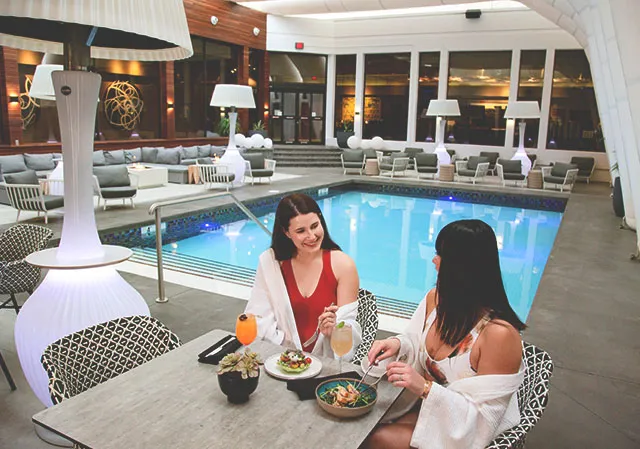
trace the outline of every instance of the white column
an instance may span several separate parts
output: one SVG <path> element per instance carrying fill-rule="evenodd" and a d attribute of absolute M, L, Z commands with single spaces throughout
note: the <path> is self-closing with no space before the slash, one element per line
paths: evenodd
<path fill-rule="evenodd" d="M 416 139 L 417 114 L 418 104 L 418 99 L 420 64 L 420 53 L 416 50 L 412 50 L 411 55 L 410 77 L 409 84 L 408 113 L 407 130 L 407 144 L 415 143 Z"/>
<path fill-rule="evenodd" d="M 325 112 L 325 140 L 334 138 L 335 112 L 336 80 L 337 82 L 336 73 L 336 55 L 332 54 L 327 57 L 327 71 L 326 86 L 325 105 L 326 103 Z"/>
<path fill-rule="evenodd" d="M 439 77 L 438 86 L 438 100 L 447 99 L 448 80 L 449 68 L 449 53 L 447 50 L 443 50 L 440 55 Z M 445 139 L 441 125 L 442 118 L 439 115 L 436 119 L 436 132 L 435 141 L 437 146 L 439 141 L 444 143 Z"/>
<path fill-rule="evenodd" d="M 355 109 L 356 115 L 354 115 L 354 133 L 358 138 L 362 138 L 363 123 L 364 117 L 364 101 L 365 79 L 365 57 L 364 53 L 357 53 L 356 58 L 355 96 Z"/>
<path fill-rule="evenodd" d="M 553 75 L 555 55 L 555 49 L 547 49 L 545 63 L 543 87 L 542 93 L 541 108 L 538 142 L 538 151 L 544 151 L 546 148 L 547 137 L 549 118 L 551 98 L 553 83 Z"/>
<path fill-rule="evenodd" d="M 512 102 L 517 101 L 520 76 L 520 68 L 521 50 L 515 48 L 512 52 L 511 68 L 510 73 L 510 84 L 508 102 Z M 509 119 L 508 118 L 505 135 L 505 148 L 513 148 L 513 143 L 515 124 L 515 120 Z"/>

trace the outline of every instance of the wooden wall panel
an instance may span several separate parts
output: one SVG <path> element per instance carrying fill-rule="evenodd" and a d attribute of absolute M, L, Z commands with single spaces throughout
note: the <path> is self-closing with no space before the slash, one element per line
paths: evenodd
<path fill-rule="evenodd" d="M 249 85 L 249 47 L 243 47 L 238 53 L 238 63 L 237 84 L 242 85 Z M 241 128 L 241 132 L 247 136 L 249 129 L 249 109 L 238 109 L 238 118 Z"/>
<path fill-rule="evenodd" d="M 20 96 L 20 84 L 17 57 L 17 49 L 6 47 L 0 47 L 0 102 L 2 122 L 0 124 L 2 128 L 3 143 L 13 145 L 16 140 L 22 141 L 22 124 L 20 107 L 19 103 L 9 103 L 9 96 Z"/>
<path fill-rule="evenodd" d="M 264 109 L 270 107 L 270 94 L 269 85 L 270 70 L 269 53 L 266 51 L 261 51 L 261 58 L 259 72 L 259 99 L 260 105 L 258 106 L 262 112 L 264 126 L 266 131 L 268 130 L 269 122 L 269 111 Z"/>
<path fill-rule="evenodd" d="M 261 12 L 250 9 L 225 0 L 184 0 L 185 7 L 189 29 L 191 34 L 234 44 L 259 49 L 266 50 L 266 14 Z M 211 22 L 211 16 L 216 16 L 219 20 L 215 27 Z M 255 26 L 261 31 L 257 37 L 252 33 Z"/>
<path fill-rule="evenodd" d="M 161 112 L 161 136 L 166 139 L 174 139 L 175 137 L 175 90 L 174 67 L 174 62 L 172 61 L 160 63 L 160 78 L 161 100 L 160 104 L 163 109 Z M 173 109 L 168 107 L 169 104 L 174 105 Z"/>

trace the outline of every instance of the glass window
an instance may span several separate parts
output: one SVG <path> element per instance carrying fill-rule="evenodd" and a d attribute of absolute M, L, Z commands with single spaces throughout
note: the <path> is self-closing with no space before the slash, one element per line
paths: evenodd
<path fill-rule="evenodd" d="M 161 137 L 160 128 L 160 112 L 165 105 L 161 105 L 160 92 L 159 62 L 148 62 L 93 59 L 95 71 L 101 75 L 100 102 L 98 106 L 96 140 L 124 140 L 132 138 L 152 139 Z"/>
<path fill-rule="evenodd" d="M 429 103 L 433 99 L 437 99 L 438 95 L 438 88 L 440 61 L 440 52 L 420 53 L 419 84 L 416 135 L 416 142 L 434 142 L 436 131 L 436 117 L 429 117 L 426 115 Z"/>
<path fill-rule="evenodd" d="M 511 58 L 511 51 L 479 51 L 477 52 L 450 52 L 449 61 L 448 99 L 458 99 L 461 116 L 449 119 L 445 136 L 445 142 L 465 144 L 504 146 L 505 142 L 506 121 L 504 117 L 509 95 Z"/>
<path fill-rule="evenodd" d="M 336 55 L 336 85 L 335 108 L 335 132 L 342 131 L 353 131 L 353 126 L 355 106 L 355 89 L 356 67 L 356 55 Z"/>
<path fill-rule="evenodd" d="M 308 84 L 322 85 L 326 84 L 326 55 L 321 55 L 297 53 L 284 53 L 270 52 L 270 76 L 272 85 L 277 86 Z"/>
<path fill-rule="evenodd" d="M 407 123 L 409 87 L 410 62 L 411 58 L 410 53 L 397 53 L 393 54 L 371 54 L 365 55 L 365 92 L 363 110 L 364 114 L 363 137 L 369 139 L 378 135 L 387 140 L 397 140 L 404 141 L 407 137 Z"/>
<path fill-rule="evenodd" d="M 546 54 L 546 50 L 523 50 L 521 53 L 519 79 L 517 101 L 537 101 L 541 106 Z M 525 148 L 537 148 L 540 119 L 527 119 L 525 131 L 525 137 L 524 144 Z M 515 127 L 513 146 L 517 148 L 519 141 L 519 127 Z"/>
<path fill-rule="evenodd" d="M 263 56 L 264 52 L 259 50 L 249 49 L 249 85 L 252 87 L 256 104 L 256 108 L 248 108 L 249 114 L 250 130 L 260 121 L 264 126 L 265 118 L 265 104 L 260 103 L 260 98 L 258 94 L 260 89 L 262 80 L 260 75 L 263 62 Z"/>
<path fill-rule="evenodd" d="M 552 149 L 591 151 L 604 152 L 605 148 L 589 63 L 583 50 L 556 50 L 555 55 L 553 82 L 547 139 L 547 148 Z"/>
<path fill-rule="evenodd" d="M 218 130 L 220 119 L 225 114 L 218 107 L 210 107 L 211 97 L 216 84 L 221 83 L 233 84 L 237 83 L 237 76 L 238 50 L 235 46 L 191 36 L 194 53 L 190 58 L 174 62 L 174 75 L 175 115 L 176 137 L 215 137 L 219 135 Z"/>

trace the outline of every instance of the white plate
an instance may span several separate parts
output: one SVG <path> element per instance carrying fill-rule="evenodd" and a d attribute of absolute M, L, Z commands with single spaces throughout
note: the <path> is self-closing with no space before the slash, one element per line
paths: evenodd
<path fill-rule="evenodd" d="M 319 359 L 307 353 L 304 354 L 313 360 L 308 369 L 300 373 L 287 373 L 281 370 L 277 364 L 277 362 L 281 355 L 281 353 L 273 355 L 266 360 L 264 364 L 264 367 L 267 373 L 276 378 L 284 380 L 303 379 L 311 378 L 317 376 L 322 371 L 322 364 Z"/>

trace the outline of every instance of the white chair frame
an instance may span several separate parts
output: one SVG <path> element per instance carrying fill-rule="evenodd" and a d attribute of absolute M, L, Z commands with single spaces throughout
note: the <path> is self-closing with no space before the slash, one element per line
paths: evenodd
<path fill-rule="evenodd" d="M 348 170 L 357 171 L 362 177 L 364 170 L 366 161 L 366 157 L 363 153 L 363 158 L 361 166 L 358 170 L 358 168 L 345 167 L 344 162 L 345 162 L 343 156 L 345 155 L 341 153 L 340 157 L 343 170 L 343 175 L 346 175 Z"/>
<path fill-rule="evenodd" d="M 270 184 L 271 182 L 271 176 L 267 177 L 261 176 L 254 176 L 251 168 L 250 161 L 245 160 L 245 171 L 243 177 L 243 182 L 246 182 L 246 178 L 249 177 L 251 178 L 251 185 L 254 185 L 254 180 L 257 179 L 262 180 L 260 179 L 268 178 Z M 272 170 L 275 175 L 276 160 L 269 159 L 265 159 L 265 165 L 264 169 Z"/>
<path fill-rule="evenodd" d="M 216 185 L 223 185 L 228 193 L 230 187 L 233 188 L 233 181 L 230 181 L 230 175 L 234 173 L 231 166 L 224 164 L 199 164 L 197 163 L 200 179 L 205 189 L 209 190 L 215 188 Z"/>
<path fill-rule="evenodd" d="M 578 175 L 579 169 L 573 169 L 567 170 L 564 180 L 563 184 L 549 183 L 544 181 L 544 177 L 551 176 L 552 167 L 541 167 L 542 174 L 543 180 L 543 189 L 547 189 L 553 186 L 553 190 L 557 190 L 557 186 L 560 186 L 560 191 L 563 192 L 566 186 L 569 192 L 571 191 L 577 179 Z"/>
<path fill-rule="evenodd" d="M 39 184 L 12 184 L 2 183 L 5 187 L 10 201 L 10 205 L 17 210 L 16 222 L 18 223 L 21 211 L 36 211 L 39 218 L 41 212 L 44 213 L 44 218 L 45 224 L 48 224 L 48 212 L 44 200 L 44 196 L 49 189 L 51 184 L 64 182 L 61 180 L 39 180 Z"/>
<path fill-rule="evenodd" d="M 477 181 L 483 180 L 487 174 L 489 170 L 490 163 L 488 162 L 478 163 L 474 177 L 461 175 L 460 176 L 459 171 L 467 168 L 468 161 L 455 161 L 456 173 L 456 180 L 459 181 L 463 178 L 472 180 L 474 186 Z"/>
<path fill-rule="evenodd" d="M 516 186 L 524 187 L 525 183 L 527 182 L 527 178 L 526 177 L 522 180 L 505 180 L 504 177 L 504 170 L 502 165 L 498 163 L 497 162 L 495 166 L 496 168 L 497 174 L 502 183 L 503 187 L 506 187 L 506 182 L 509 181 L 513 181 L 515 186 L 518 187 Z"/>
<path fill-rule="evenodd" d="M 101 200 L 103 204 L 103 210 L 106 210 L 108 200 L 115 200 L 122 199 L 122 205 L 126 205 L 126 200 L 129 199 L 131 207 L 135 209 L 134 199 L 137 195 L 139 179 L 136 173 L 129 173 L 130 185 L 136 189 L 136 193 L 132 196 L 128 198 L 103 198 L 100 186 L 99 181 L 96 175 L 93 175 L 94 183 L 94 195 L 98 197 L 98 207 L 101 207 Z"/>
<path fill-rule="evenodd" d="M 406 176 L 406 172 L 409 166 L 410 161 L 410 157 L 401 157 L 397 158 L 392 158 L 392 166 L 391 170 L 386 169 L 382 169 L 382 163 L 379 162 L 380 170 L 380 176 L 388 176 L 383 173 L 390 173 L 390 177 L 393 178 L 396 173 L 402 172 L 402 176 Z"/>

